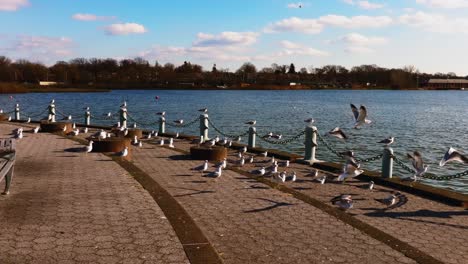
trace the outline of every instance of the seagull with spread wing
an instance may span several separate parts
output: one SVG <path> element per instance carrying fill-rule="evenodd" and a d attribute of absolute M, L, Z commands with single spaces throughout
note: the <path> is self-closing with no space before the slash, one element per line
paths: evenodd
<path fill-rule="evenodd" d="M 354 104 L 350 104 L 352 112 L 353 112 L 354 120 L 355 118 L 354 128 L 357 128 L 365 124 L 370 124 L 371 122 L 370 120 L 366 119 L 367 115 L 367 110 L 365 106 L 363 105 L 360 106 L 359 111 L 358 109 Z"/>
<path fill-rule="evenodd" d="M 451 161 L 455 161 L 463 163 L 468 164 L 468 157 L 467 157 L 463 155 L 455 149 L 451 147 L 450 147 L 448 151 L 445 154 L 443 158 L 440 162 L 439 164 L 441 167 L 445 165 L 446 163 Z"/>
<path fill-rule="evenodd" d="M 428 169 L 428 165 L 426 165 L 423 161 L 422 156 L 418 151 L 414 151 L 413 154 L 408 153 L 407 156 L 412 162 L 412 164 L 415 170 L 414 180 L 416 181 L 418 178 L 419 177 L 423 176 L 427 171 Z"/>

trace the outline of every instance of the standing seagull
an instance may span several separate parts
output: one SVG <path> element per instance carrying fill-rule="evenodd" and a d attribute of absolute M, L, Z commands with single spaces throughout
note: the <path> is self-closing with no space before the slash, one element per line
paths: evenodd
<path fill-rule="evenodd" d="M 454 161 L 460 162 L 466 164 L 468 164 L 468 158 L 460 153 L 455 149 L 451 147 L 450 147 L 448 151 L 445 154 L 443 158 L 440 162 L 439 164 L 441 167 L 445 165 L 447 162 Z"/>
<path fill-rule="evenodd" d="M 124 157 L 126 157 L 128 154 L 128 148 L 126 145 L 125 148 L 121 151 L 117 153 L 117 156 Z"/>
<path fill-rule="evenodd" d="M 256 120 L 252 120 L 245 123 L 246 124 L 251 126 L 255 126 L 256 122 Z"/>
<path fill-rule="evenodd" d="M 397 201 L 397 197 L 401 195 L 401 193 L 399 192 L 395 192 L 397 193 L 392 194 L 388 197 L 383 199 L 374 199 L 377 201 L 386 205 L 387 205 L 387 207 L 393 206 L 396 202 Z"/>
<path fill-rule="evenodd" d="M 362 125 L 371 123 L 371 121 L 367 119 L 366 120 L 367 114 L 367 110 L 365 106 L 361 105 L 359 111 L 356 106 L 352 104 L 350 104 L 353 114 L 355 121 L 354 128 L 357 128 Z"/>
<path fill-rule="evenodd" d="M 206 108 L 201 108 L 203 109 L 199 109 L 198 111 L 203 113 L 207 113 L 208 111 L 208 109 Z"/>
<path fill-rule="evenodd" d="M 92 140 L 88 142 L 90 143 L 84 148 L 84 152 L 86 153 L 90 153 L 91 152 L 93 148 L 93 143 L 94 143 Z"/>
<path fill-rule="evenodd" d="M 328 134 L 335 137 L 342 139 L 346 139 L 348 138 L 344 132 L 338 127 L 335 127 L 335 128 L 329 131 Z"/>
<path fill-rule="evenodd" d="M 391 137 L 384 139 L 378 142 L 379 143 L 385 144 L 385 146 L 387 146 L 391 145 L 394 141 L 394 137 Z"/>
<path fill-rule="evenodd" d="M 368 184 L 367 189 L 369 190 L 373 190 L 374 186 L 374 182 L 372 181 L 371 180 Z"/>
<path fill-rule="evenodd" d="M 414 180 L 416 181 L 418 177 L 422 176 L 423 175 L 427 172 L 428 168 L 428 166 L 424 163 L 422 159 L 422 155 L 417 151 L 414 151 L 412 156 L 410 153 L 407 153 L 407 157 L 412 161 L 412 164 L 415 170 Z"/>
<path fill-rule="evenodd" d="M 343 210 L 347 210 L 353 208 L 353 201 L 351 195 L 347 194 L 343 194 L 335 197 L 330 200 L 331 203 L 338 206 L 339 208 Z"/>
<path fill-rule="evenodd" d="M 174 123 L 176 123 L 178 125 L 182 125 L 184 121 L 183 119 L 178 119 L 180 120 L 175 120 Z"/>
<path fill-rule="evenodd" d="M 201 165 L 194 168 L 191 169 L 193 170 L 197 170 L 203 173 L 204 172 L 208 170 L 208 160 L 206 160 L 205 159 L 204 164 Z"/>

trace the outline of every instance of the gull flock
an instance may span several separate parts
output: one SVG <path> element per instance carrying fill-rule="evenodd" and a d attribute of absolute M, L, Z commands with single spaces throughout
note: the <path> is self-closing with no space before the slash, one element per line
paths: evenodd
<path fill-rule="evenodd" d="M 268 164 L 262 164 L 259 168 L 249 172 L 262 177 L 267 176 L 271 176 L 276 183 L 294 182 L 298 179 L 295 171 L 288 173 L 286 169 L 291 166 L 289 160 L 278 162 L 273 155 L 268 160 L 268 150 L 258 154 L 260 162 Z M 335 180 L 344 182 L 348 179 L 357 177 L 364 172 L 356 158 L 353 151 L 349 150 L 340 154 L 345 160 L 342 171 Z M 84 153 L 92 152 L 94 142 L 107 139 L 113 137 L 123 137 L 129 134 L 129 129 L 118 122 L 112 127 L 111 133 L 101 129 L 87 137 L 89 141 L 88 145 L 83 148 Z M 200 165 L 191 169 L 200 172 L 203 176 L 215 178 L 220 178 L 223 172 L 228 166 L 228 161 L 226 158 L 214 166 L 215 170 L 211 170 L 207 159 Z M 406 157 L 410 160 L 415 171 L 413 178 L 415 181 L 426 173 L 429 167 L 423 160 L 422 153 L 415 151 L 412 153 L 408 153 Z M 353 128 L 358 129 L 373 122 L 367 118 L 368 112 L 366 107 L 361 105 L 359 109 L 354 105 L 350 104 L 353 117 Z M 439 163 L 441 167 L 450 162 L 460 162 L 468 165 L 468 158 L 460 152 L 455 149 L 450 147 L 442 159 Z M 217 135 L 214 139 L 205 140 L 202 138 L 198 141 L 199 145 L 211 148 L 217 145 L 231 148 L 233 141 L 240 141 L 240 138 L 233 139 L 227 138 L 221 139 Z M 347 210 L 353 208 L 353 200 L 351 194 L 342 194 L 330 200 L 332 204 L 343 210 Z M 246 155 L 248 150 L 245 146 L 240 148 L 237 154 L 238 161 L 233 161 L 231 166 L 243 167 L 247 163 L 254 163 L 254 155 Z M 143 146 L 143 140 L 149 140 L 158 136 L 158 132 L 150 131 L 144 138 L 140 139 L 135 135 L 131 141 L 131 145 L 140 148 Z M 331 175 L 316 170 L 307 176 L 312 176 L 312 180 L 316 181 L 321 184 L 325 184 Z M 340 127 L 335 127 L 326 134 L 345 141 L 349 138 Z M 394 205 L 397 199 L 401 194 L 397 192 L 385 198 L 376 200 L 389 207 Z M 82 133 L 87 134 L 89 128 L 85 127 L 80 130 L 73 122 L 71 131 L 65 134 L 70 137 L 75 137 Z M 159 140 L 159 145 L 166 145 L 170 148 L 175 148 L 174 143 L 174 136 L 165 141 L 161 136 Z M 22 140 L 24 131 L 22 127 L 12 130 L 13 139 Z M 388 147 L 395 142 L 395 137 L 389 137 L 377 142 Z M 129 149 L 126 145 L 121 151 L 115 153 L 116 156 L 125 157 L 129 154 Z M 282 134 L 274 134 L 271 132 L 262 137 L 279 140 L 282 138 Z M 34 134 L 39 133 L 40 127 L 36 126 L 27 132 Z M 256 126 L 256 120 L 251 120 L 244 123 L 251 126 Z M 366 188 L 373 191 L 374 186 L 374 182 L 370 181 Z M 184 119 L 174 120 L 175 124 L 180 125 L 184 124 Z M 310 118 L 303 121 L 310 125 L 314 123 L 314 119 Z M 203 108 L 198 111 L 207 114 L 208 108 Z M 166 112 L 159 112 L 157 114 L 164 118 Z M 63 132 L 68 131 L 65 125 Z M 279 166 L 284 168 L 280 173 Z M 179 137 L 177 132 L 175 138 Z"/>

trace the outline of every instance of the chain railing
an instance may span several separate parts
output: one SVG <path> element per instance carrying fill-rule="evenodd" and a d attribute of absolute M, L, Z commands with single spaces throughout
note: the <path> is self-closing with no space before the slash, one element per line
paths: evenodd
<path fill-rule="evenodd" d="M 147 123 L 149 122 L 141 122 L 132 117 L 131 115 L 127 113 L 127 115 L 130 121 L 134 122 L 139 125 L 145 126 L 149 127 L 147 126 L 153 126 L 160 123 L 158 122 L 160 121 L 151 122 Z"/>
<path fill-rule="evenodd" d="M 258 133 L 255 134 L 259 139 L 270 144 L 281 145 L 285 145 L 292 142 L 297 140 L 302 137 L 305 133 L 305 130 L 289 138 L 282 140 L 272 140 L 266 137 L 259 136 Z"/>
<path fill-rule="evenodd" d="M 198 117 L 192 121 L 182 124 L 174 124 L 167 122 L 166 121 L 166 125 L 170 127 L 183 128 L 189 127 L 196 123 L 196 122 L 200 120 L 200 117 Z M 160 122 L 159 120 L 158 123 Z"/>
<path fill-rule="evenodd" d="M 325 141 L 318 131 L 314 131 L 314 132 L 317 136 L 320 142 L 322 142 L 329 151 L 330 151 L 338 157 L 341 158 L 345 157 L 344 156 L 333 148 L 327 141 Z"/>
<path fill-rule="evenodd" d="M 463 177 L 468 175 L 468 170 L 462 172 L 451 175 L 438 176 L 434 175 L 428 175 L 424 174 L 420 176 L 419 177 L 427 179 L 439 181 L 443 181 L 450 180 Z M 397 165 L 398 165 L 403 169 L 408 172 L 412 174 L 414 174 L 417 172 L 413 169 L 412 169 L 408 166 L 402 161 L 396 157 L 394 155 L 393 159 Z"/>
<path fill-rule="evenodd" d="M 24 114 L 23 115 L 28 117 L 30 118 L 34 118 L 39 117 L 44 115 L 48 110 L 46 107 L 43 111 L 38 114 L 28 114 L 27 112 L 23 111 Z"/>
<path fill-rule="evenodd" d="M 221 135 L 228 138 L 236 138 L 243 137 L 249 134 L 249 131 L 247 131 L 243 133 L 237 135 L 229 134 L 225 133 L 219 129 L 219 128 L 214 125 L 212 121 L 208 118 L 208 122 L 215 131 Z"/>

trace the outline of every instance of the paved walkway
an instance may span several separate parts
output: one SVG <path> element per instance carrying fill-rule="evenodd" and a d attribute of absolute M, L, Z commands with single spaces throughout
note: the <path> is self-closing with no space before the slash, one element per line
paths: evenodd
<path fill-rule="evenodd" d="M 248 177 L 244 174 L 267 163 L 265 158 L 255 157 L 255 162 L 235 169 L 242 173 L 227 169 L 219 179 L 206 177 L 190 168 L 200 165 L 201 161 L 193 161 L 180 151 L 145 143 L 143 148 L 132 148 L 132 163 L 163 187 L 185 210 L 208 239 L 224 263 L 430 263 L 394 246 L 393 241 L 418 249 L 423 257 L 428 256 L 433 263 L 465 263 L 468 252 L 468 211 L 425 199 L 403 192 L 395 207 L 387 210 L 377 199 L 386 197 L 394 190 L 378 185 L 373 192 L 363 188 L 366 183 L 354 180 L 346 184 L 327 183 L 322 186 L 306 175 L 312 171 L 309 166 L 294 164 L 285 170 L 298 173 L 298 182 L 284 184 L 289 188 L 319 202 L 325 206 L 318 206 Z M 63 151 L 81 146 L 68 139 L 49 134 L 28 134 L 18 143 L 18 158 L 10 196 L 0 196 L 0 263 L 141 263 L 188 263 L 184 248 L 166 217 L 151 195 L 121 167 L 105 155 L 93 153 L 88 154 Z M 326 208 L 331 198 L 342 193 L 352 194 L 355 201 L 355 207 L 345 214 L 347 221 Z M 371 236 L 365 225 L 375 228 L 391 236 L 392 241 Z M 17 125 L 1 124 L 0 134 L 4 138 Z M 176 140 L 175 146 L 187 151 L 191 145 L 187 141 Z M 231 164 L 237 159 L 234 151 L 229 151 Z M 350 224 L 349 219 L 353 219 L 363 225 Z"/>
<path fill-rule="evenodd" d="M 188 263 L 185 253 L 169 222 L 152 198 L 127 172 L 105 155 L 94 153 L 87 154 L 63 151 L 81 146 L 76 143 L 58 136 L 44 133 L 35 134 L 25 133 L 25 137 L 17 143 L 17 160 L 10 195 L 0 197 L 0 263 L 166 263 Z M 0 137 L 10 137 L 9 133 L 18 126 L 1 124 L 0 129 Z"/>

